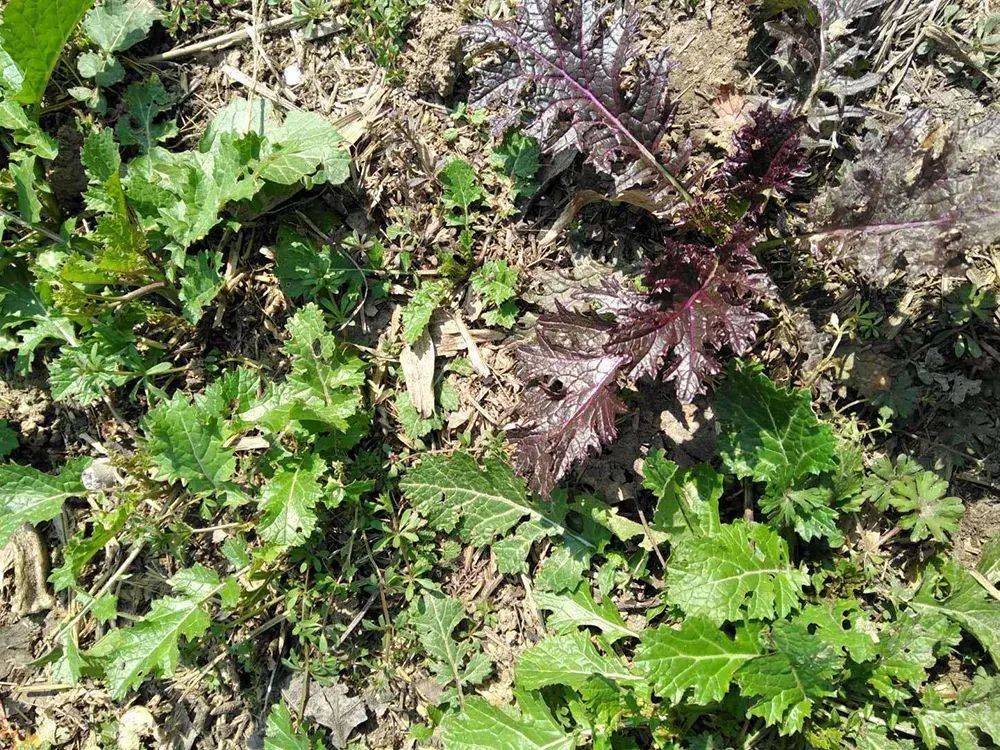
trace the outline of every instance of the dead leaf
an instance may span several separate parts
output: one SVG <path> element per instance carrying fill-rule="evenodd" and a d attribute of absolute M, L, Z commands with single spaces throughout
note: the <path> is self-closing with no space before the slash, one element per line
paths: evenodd
<path fill-rule="evenodd" d="M 750 121 L 749 107 L 745 98 L 730 85 L 726 84 L 720 87 L 718 94 L 712 104 L 715 114 L 714 120 L 709 123 L 709 133 L 706 139 L 721 148 L 729 151 L 733 146 L 733 135 Z"/>
<path fill-rule="evenodd" d="M 16 682 L 21 676 L 21 670 L 34 660 L 33 649 L 34 643 L 40 634 L 41 626 L 30 619 L 25 618 L 5 627 L 0 627 L 0 680 Z"/>
<path fill-rule="evenodd" d="M 400 362 L 406 387 L 413 405 L 423 417 L 428 418 L 433 415 L 435 402 L 434 393 L 434 380 L 436 352 L 434 343 L 428 331 L 425 331 L 413 345 L 405 344 L 400 356 Z"/>
<path fill-rule="evenodd" d="M 12 536 L 5 546 L 0 549 L 0 592 L 3 588 L 3 580 L 9 571 L 13 570 L 13 593 L 10 599 L 10 609 L 17 618 L 51 609 L 55 606 L 55 601 L 47 588 L 48 566 L 48 554 L 36 530 L 28 524 L 23 524 Z"/>
<path fill-rule="evenodd" d="M 369 718 L 364 698 L 349 695 L 347 687 L 339 683 L 321 686 L 314 682 L 309 684 L 308 699 L 305 705 L 304 716 L 314 721 L 330 730 L 330 744 L 335 748 L 345 747 L 352 731 Z M 305 675 L 296 676 L 282 692 L 285 701 L 291 708 L 301 706 L 306 683 Z"/>

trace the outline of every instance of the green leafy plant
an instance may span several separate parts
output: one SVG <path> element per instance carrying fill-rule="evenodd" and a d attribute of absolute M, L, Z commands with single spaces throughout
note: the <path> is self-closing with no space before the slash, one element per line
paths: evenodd
<path fill-rule="evenodd" d="M 518 310 L 515 298 L 519 277 L 518 270 L 511 268 L 503 259 L 485 262 L 482 267 L 474 271 L 470 278 L 472 289 L 477 293 L 485 308 L 484 319 L 487 324 L 511 329 L 515 322 Z"/>

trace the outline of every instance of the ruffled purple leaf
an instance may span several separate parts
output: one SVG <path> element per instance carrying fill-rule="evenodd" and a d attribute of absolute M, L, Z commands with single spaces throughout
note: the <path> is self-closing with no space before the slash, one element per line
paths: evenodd
<path fill-rule="evenodd" d="M 818 228 L 811 238 L 816 252 L 854 259 L 863 275 L 872 279 L 886 279 L 888 272 L 903 265 L 912 273 L 938 273 L 958 260 L 966 249 L 979 245 L 988 245 L 1000 238 L 1000 115 L 993 111 L 974 124 L 939 121 L 925 111 L 918 112 L 887 136 L 870 134 L 840 185 L 815 199 L 810 213 Z"/>
<path fill-rule="evenodd" d="M 659 374 L 674 383 L 679 400 L 689 402 L 705 390 L 705 379 L 721 371 L 719 353 L 725 349 L 737 355 L 745 353 L 755 340 L 757 325 L 764 317 L 752 308 L 757 299 L 769 290 L 769 281 L 748 248 L 752 235 L 738 230 L 726 244 L 717 248 L 691 244 L 669 243 L 656 261 L 647 265 L 644 281 L 646 292 L 617 277 L 599 287 L 582 291 L 578 297 L 589 302 L 596 314 L 577 314 L 561 309 L 555 314 L 538 319 L 535 342 L 519 351 L 522 376 L 529 383 L 521 405 L 522 419 L 508 432 L 515 449 L 515 464 L 535 490 L 547 495 L 574 463 L 609 444 L 618 435 L 613 419 L 624 410 L 617 394 L 621 383 Z"/>
<path fill-rule="evenodd" d="M 634 2 L 613 3 L 602 0 L 522 0 L 516 19 L 508 21 L 486 20 L 468 28 L 465 34 L 479 52 L 504 46 L 511 54 L 482 66 L 469 102 L 474 106 L 495 109 L 494 131 L 499 132 L 520 121 L 524 113 L 530 118 L 526 132 L 539 140 L 546 152 L 557 153 L 571 148 L 581 152 L 597 170 L 618 177 L 618 189 L 637 184 L 650 175 L 662 176 L 665 170 L 657 156 L 673 110 L 667 87 L 670 65 L 665 56 L 648 60 L 636 54 L 636 13 Z M 627 67 L 630 71 L 627 88 L 622 75 Z"/>

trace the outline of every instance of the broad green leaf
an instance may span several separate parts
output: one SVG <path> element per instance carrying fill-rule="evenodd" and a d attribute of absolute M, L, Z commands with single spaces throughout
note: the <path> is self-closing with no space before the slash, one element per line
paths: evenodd
<path fill-rule="evenodd" d="M 462 538 L 478 546 L 487 545 L 508 534 L 523 520 L 527 519 L 532 525 L 525 524 L 524 533 L 526 537 L 538 537 L 540 524 L 548 535 L 558 535 L 585 549 L 593 549 L 593 545 L 583 536 L 565 526 L 565 504 L 537 502 L 529 498 L 525 483 L 504 463 L 496 459 L 488 459 L 481 469 L 471 455 L 460 451 L 450 455 L 427 455 L 402 478 L 400 486 L 409 501 L 433 527 L 446 531 L 458 527 Z"/>
<path fill-rule="evenodd" d="M 199 565 L 177 572 L 168 582 L 177 595 L 155 600 L 148 614 L 126 629 L 110 632 L 112 664 L 106 669 L 111 695 L 116 700 L 122 700 L 130 689 L 138 688 L 148 676 L 167 677 L 173 673 L 180 659 L 179 644 L 182 637 L 189 640 L 199 637 L 207 631 L 211 622 L 206 605 L 221 588 L 221 584 L 215 572 Z"/>
<path fill-rule="evenodd" d="M 457 714 L 448 714 L 442 723 L 442 739 L 445 750 L 572 750 L 578 746 L 575 737 L 566 733 L 553 717 L 541 698 L 531 695 L 520 695 L 519 710 L 492 707 L 485 699 L 477 696 L 466 699 L 461 711 Z"/>
<path fill-rule="evenodd" d="M 268 716 L 264 741 L 264 750 L 310 750 L 311 746 L 308 736 L 303 732 L 295 730 L 292 725 L 292 717 L 287 707 L 279 701 L 273 705 Z"/>
<path fill-rule="evenodd" d="M 853 599 L 838 599 L 807 605 L 795 618 L 796 622 L 807 626 L 821 642 L 843 651 L 855 662 L 864 662 L 873 658 L 879 652 L 875 626 L 864 614 L 858 601 Z"/>
<path fill-rule="evenodd" d="M 934 666 L 940 656 L 959 642 L 961 636 L 959 626 L 937 613 L 924 617 L 914 612 L 905 611 L 894 621 L 886 626 L 879 634 L 877 653 L 871 664 L 868 682 L 882 697 L 895 702 L 906 700 L 910 695 L 909 691 L 918 689 L 927 678 L 928 671 Z"/>
<path fill-rule="evenodd" d="M 783 617 L 796 608 L 801 597 L 801 590 L 808 580 L 807 574 L 790 563 L 787 544 L 775 531 L 760 524 L 738 521 L 722 526 L 718 533 L 682 539 L 675 547 L 667 563 L 666 580 L 669 601 L 679 607 L 689 616 L 702 615 L 718 624 L 729 621 Z"/>
<path fill-rule="evenodd" d="M 662 626 L 644 632 L 635 657 L 636 668 L 647 678 L 655 691 L 673 704 L 680 703 L 688 693 L 690 702 L 701 705 L 720 700 L 727 694 L 735 672 L 746 662 L 759 656 L 760 649 L 744 629 L 735 640 L 722 632 L 719 627 L 704 617 L 686 618 L 678 629 Z"/>
<path fill-rule="evenodd" d="M 79 459 L 67 463 L 57 476 L 49 475 L 30 467 L 12 463 L 0 464 L 0 550 L 4 547 L 15 531 L 23 524 L 35 524 L 55 518 L 60 512 L 63 502 L 69 498 L 82 496 L 87 493 L 80 479 L 83 470 L 90 463 L 90 459 Z"/>
<path fill-rule="evenodd" d="M 333 183 L 345 181 L 347 176 L 348 152 L 342 146 L 342 140 L 334 125 L 317 113 L 294 110 L 288 112 L 282 124 L 266 133 L 257 173 L 263 179 L 282 185 L 293 185 L 312 175 L 322 166 L 334 179 L 327 180 Z"/>
<path fill-rule="evenodd" d="M 315 508 L 323 494 L 319 479 L 325 469 L 323 463 L 312 454 L 306 454 L 277 470 L 272 478 L 265 484 L 260 501 L 260 507 L 263 513 L 258 530 L 263 539 L 284 548 L 303 544 L 315 528 L 317 519 Z"/>
<path fill-rule="evenodd" d="M 105 0 L 101 5 L 89 11 L 83 21 L 83 27 L 90 39 L 105 52 L 110 53 L 126 50 L 145 38 L 154 22 L 161 18 L 161 14 L 151 0 Z"/>
<path fill-rule="evenodd" d="M 658 500 L 651 525 L 654 529 L 665 533 L 672 542 L 686 535 L 712 534 L 718 531 L 720 526 L 718 503 L 723 491 L 723 477 L 707 465 L 702 464 L 690 469 L 679 468 L 675 463 L 666 459 L 664 451 L 660 449 L 651 453 L 643 463 L 644 487 L 652 491 Z"/>
<path fill-rule="evenodd" d="M 720 451 L 727 469 L 740 477 L 748 477 L 766 484 L 768 494 L 779 494 L 805 477 L 836 469 L 837 442 L 830 425 L 823 423 L 813 414 L 809 392 L 781 389 L 768 379 L 759 366 L 741 364 L 733 367 L 717 393 L 714 408 L 721 427 Z"/>
<path fill-rule="evenodd" d="M 617 656 L 606 656 L 598 652 L 587 633 L 578 631 L 549 637 L 524 651 L 519 658 L 516 667 L 516 683 L 523 689 L 534 690 L 553 685 L 566 685 L 578 690 L 592 677 L 598 675 L 614 682 L 637 682 L 642 678 L 632 675 Z"/>
<path fill-rule="evenodd" d="M 162 401 L 148 413 L 144 421 L 147 449 L 156 467 L 156 479 L 169 482 L 180 481 L 194 493 L 220 488 L 233 477 L 235 469 L 235 457 L 232 451 L 223 444 L 216 420 L 188 401 L 182 393 L 178 392 L 169 400 Z"/>
<path fill-rule="evenodd" d="M 558 633 L 574 632 L 583 627 L 594 627 L 599 629 L 612 643 L 625 637 L 640 638 L 640 633 L 628 627 L 615 605 L 607 598 L 597 603 L 586 584 L 581 584 L 576 591 L 566 594 L 560 594 L 544 591 L 535 591 L 534 598 L 539 609 L 550 612 L 547 623 L 550 628 Z"/>
<path fill-rule="evenodd" d="M 452 684 L 459 689 L 466 684 L 478 684 L 487 677 L 492 669 L 492 663 L 473 639 L 457 640 L 454 632 L 466 617 L 460 601 L 452 597 L 436 593 L 426 593 L 418 603 L 411 621 L 417 632 L 421 644 L 431 658 L 434 671 L 444 684 Z"/>
<path fill-rule="evenodd" d="M 922 739 L 927 749 L 941 746 L 940 735 L 950 736 L 955 750 L 983 750 L 1000 745 L 1000 677 L 980 674 L 975 677 L 972 685 L 959 692 L 955 702 L 945 703 L 932 687 L 923 695 L 923 705 L 914 711 L 915 719 Z M 993 740 L 993 745 L 986 741 L 986 736 Z"/>
<path fill-rule="evenodd" d="M 184 266 L 184 274 L 180 283 L 179 297 L 182 303 L 182 310 L 186 319 L 193 324 L 200 320 L 205 306 L 211 303 L 223 286 L 224 280 L 220 272 L 223 260 L 221 251 L 203 251 L 196 254 L 186 256 Z"/>
<path fill-rule="evenodd" d="M 773 623 L 771 636 L 774 652 L 748 662 L 737 672 L 736 678 L 743 695 L 752 699 L 749 714 L 764 719 L 767 724 L 780 726 L 779 734 L 784 736 L 800 731 L 805 721 L 812 713 L 816 703 L 836 693 L 834 679 L 844 660 L 834 648 L 813 637 L 805 626 L 784 621 Z"/>
<path fill-rule="evenodd" d="M 80 20 L 92 4 L 94 0 L 8 0 L 4 9 L 0 29 L 0 46 L 23 77 L 20 88 L 15 97 L 20 103 L 33 104 L 41 101 L 45 89 L 65 44 Z"/>
<path fill-rule="evenodd" d="M 942 616 L 960 625 L 962 629 L 973 635 L 990 655 L 995 666 L 1000 667 L 1000 602 L 993 598 L 976 578 L 954 560 L 944 562 L 941 578 L 929 575 L 909 605 L 924 617 Z M 938 590 L 943 585 L 947 586 L 939 598 Z"/>

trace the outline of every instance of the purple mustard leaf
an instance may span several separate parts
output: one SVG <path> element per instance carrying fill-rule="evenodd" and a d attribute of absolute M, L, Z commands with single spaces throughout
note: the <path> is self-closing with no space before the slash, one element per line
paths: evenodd
<path fill-rule="evenodd" d="M 627 361 L 625 357 L 607 352 L 604 347 L 611 325 L 592 315 L 581 315 L 559 307 L 556 313 L 539 317 L 535 341 L 519 350 L 520 372 L 527 385 L 522 397 L 519 420 L 509 428 L 508 435 L 514 447 L 514 466 L 519 473 L 527 478 L 533 490 L 546 497 L 574 463 L 611 442 L 617 435 L 615 420 L 625 409 L 618 395 L 618 374 Z"/>
<path fill-rule="evenodd" d="M 758 199 L 765 191 L 786 195 L 790 193 L 793 180 L 805 170 L 806 163 L 804 154 L 800 149 L 800 138 L 797 121 L 790 110 L 775 110 L 765 102 L 750 115 L 750 121 L 734 134 L 732 151 L 728 155 L 720 170 L 720 184 L 736 195 L 746 198 Z"/>
<path fill-rule="evenodd" d="M 676 182 L 661 162 L 659 153 L 673 110 L 667 86 L 671 66 L 665 55 L 648 61 L 635 50 L 637 12 L 633 1 L 611 2 L 604 0 L 522 0 L 516 19 L 505 21 L 486 20 L 468 28 L 465 33 L 476 50 L 485 51 L 505 46 L 511 54 L 483 66 L 469 102 L 475 107 L 492 107 L 498 112 L 493 126 L 496 133 L 521 120 L 522 111 L 531 117 L 525 132 L 537 138 L 548 153 L 557 153 L 569 148 L 580 151 L 597 170 L 624 179 L 630 188 L 654 175 L 657 182 Z M 624 69 L 630 69 L 628 86 L 624 82 Z"/>
<path fill-rule="evenodd" d="M 752 234 L 740 230 L 723 246 L 712 248 L 693 244 L 669 243 L 655 261 L 648 263 L 643 281 L 649 292 L 642 293 L 623 288 L 618 291 L 618 300 L 628 300 L 613 310 L 607 300 L 613 296 L 607 292 L 593 300 L 599 311 L 615 314 L 616 322 L 610 333 L 606 349 L 629 358 L 628 377 L 633 380 L 658 375 L 666 359 L 665 379 L 674 380 L 679 401 L 689 402 L 705 391 L 704 380 L 720 370 L 717 352 L 727 349 L 738 355 L 745 353 L 756 338 L 756 326 L 763 316 L 753 310 L 753 305 L 769 288 L 767 278 L 748 249 Z"/>
<path fill-rule="evenodd" d="M 689 402 L 705 390 L 705 379 L 721 370 L 719 355 L 724 350 L 743 355 L 755 341 L 757 326 L 764 316 L 752 309 L 755 302 L 770 290 L 770 283 L 749 248 L 755 234 L 740 227 L 719 247 L 673 242 L 667 242 L 656 260 L 647 264 L 641 291 L 632 281 L 614 276 L 599 286 L 578 291 L 574 297 L 591 305 L 594 313 L 575 313 L 559 307 L 556 314 L 539 317 L 535 341 L 519 350 L 520 371 L 527 384 L 519 410 L 521 419 L 508 430 L 515 452 L 515 466 L 534 488 L 546 496 L 572 465 L 609 444 L 618 435 L 614 419 L 625 410 L 618 396 L 620 382 L 660 375 L 674 382 L 679 400 Z"/>
<path fill-rule="evenodd" d="M 1000 114 L 993 111 L 974 124 L 957 121 L 943 122 L 920 110 L 886 136 L 869 133 L 856 160 L 852 163 L 840 185 L 818 196 L 809 210 L 817 229 L 811 236 L 815 251 L 854 259 L 861 273 L 871 279 L 887 279 L 890 271 L 904 264 L 911 273 L 938 273 L 962 258 L 963 251 L 978 245 L 988 245 L 1000 238 Z"/>

